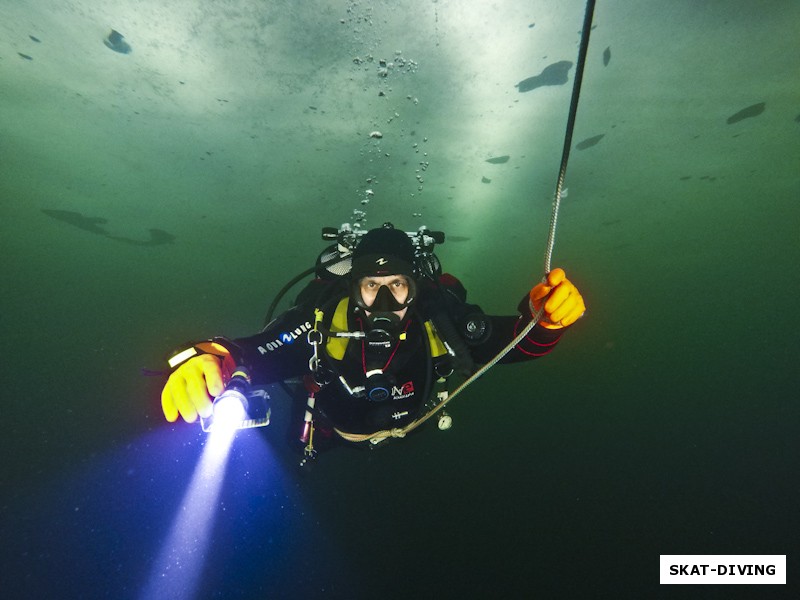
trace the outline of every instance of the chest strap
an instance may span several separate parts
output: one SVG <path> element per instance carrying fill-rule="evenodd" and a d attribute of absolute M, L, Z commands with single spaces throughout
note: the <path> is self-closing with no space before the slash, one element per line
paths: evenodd
<path fill-rule="evenodd" d="M 347 315 L 349 306 L 349 297 L 344 297 L 339 302 L 334 312 L 330 327 L 330 332 L 335 333 L 344 332 L 348 331 Z M 438 335 L 431 321 L 425 321 L 424 324 L 429 346 L 431 351 L 431 356 L 434 360 L 448 353 L 446 346 Z M 347 337 L 342 337 L 328 336 L 325 346 L 326 351 L 329 356 L 335 360 L 340 361 L 344 358 L 349 340 Z"/>

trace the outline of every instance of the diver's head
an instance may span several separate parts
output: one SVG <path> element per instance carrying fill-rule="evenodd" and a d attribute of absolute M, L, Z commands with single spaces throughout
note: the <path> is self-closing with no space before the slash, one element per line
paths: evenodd
<path fill-rule="evenodd" d="M 353 252 L 351 276 L 351 296 L 354 302 L 365 314 L 370 328 L 383 330 L 390 334 L 399 327 L 400 322 L 405 318 L 409 306 L 416 299 L 416 284 L 414 278 L 414 247 L 408 236 L 387 223 L 382 228 L 374 229 L 365 234 Z"/>

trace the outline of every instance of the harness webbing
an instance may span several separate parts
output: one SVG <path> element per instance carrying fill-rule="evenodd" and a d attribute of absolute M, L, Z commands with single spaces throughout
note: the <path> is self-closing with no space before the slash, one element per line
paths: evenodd
<path fill-rule="evenodd" d="M 324 319 L 324 312 L 320 309 L 316 309 L 314 327 L 308 334 L 308 342 L 314 349 L 314 353 L 309 362 L 309 367 L 313 374 L 320 368 L 319 348 L 323 338 L 320 331 L 320 326 Z M 431 360 L 448 354 L 447 348 L 430 320 L 425 320 L 423 324 Z M 347 313 L 350 299 L 346 297 L 339 301 L 333 315 L 329 333 L 339 333 L 347 331 Z M 325 345 L 326 352 L 332 358 L 338 361 L 343 359 L 349 340 L 348 338 L 339 338 L 329 335 Z M 378 443 L 390 435 L 380 436 L 385 432 L 379 432 L 368 434 L 352 434 L 333 428 L 343 439 L 354 442 L 365 441 L 375 437 L 380 437 L 372 443 Z M 447 397 L 447 392 L 440 392 L 436 395 L 441 399 Z M 313 451 L 313 443 L 309 440 L 308 450 Z M 440 410 L 438 404 L 433 410 L 434 412 Z M 419 424 L 423 421 L 419 420 L 409 425 Z M 404 433 L 399 433 L 394 437 L 403 437 Z M 407 426 L 406 431 L 410 431 L 414 427 Z"/>

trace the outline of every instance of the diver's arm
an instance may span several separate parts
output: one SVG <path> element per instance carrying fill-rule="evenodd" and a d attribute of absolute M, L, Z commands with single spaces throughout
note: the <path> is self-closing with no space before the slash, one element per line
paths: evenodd
<path fill-rule="evenodd" d="M 309 362 L 312 352 L 307 340 L 307 335 L 313 324 L 313 310 L 305 307 L 294 307 L 276 318 L 263 330 L 255 335 L 234 340 L 241 354 L 241 361 L 251 370 L 254 380 L 260 384 L 272 383 L 300 376 L 308 372 Z"/>
<path fill-rule="evenodd" d="M 518 317 L 510 316 L 489 316 L 491 324 L 491 333 L 485 342 L 471 348 L 471 354 L 475 363 L 484 364 L 490 361 L 514 339 L 525 327 L 531 321 L 531 316 L 524 313 Z M 550 353 L 561 338 L 562 330 L 551 330 L 537 324 L 520 343 L 499 362 L 505 364 L 535 359 Z M 527 304 L 527 295 L 523 302 Z"/>
<path fill-rule="evenodd" d="M 472 349 L 473 359 L 478 363 L 485 363 L 491 360 L 527 326 L 535 313 L 542 309 L 541 318 L 531 330 L 500 362 L 509 363 L 538 358 L 551 352 L 559 340 L 564 330 L 584 315 L 585 309 L 583 298 L 573 283 L 568 280 L 564 271 L 560 267 L 549 272 L 545 281 L 534 286 L 530 293 L 523 298 L 518 307 L 520 317 L 490 317 L 493 331 L 486 341 Z"/>
<path fill-rule="evenodd" d="M 310 351 L 306 342 L 306 331 L 312 327 L 307 318 L 307 311 L 295 307 L 278 317 L 260 333 L 250 337 L 233 340 L 218 338 L 193 344 L 186 349 L 176 353 L 170 360 L 170 365 L 173 369 L 161 393 L 162 409 L 167 420 L 174 423 L 180 415 L 186 422 L 194 422 L 198 416 L 207 417 L 211 414 L 213 399 L 220 394 L 237 366 L 247 367 L 255 384 L 267 384 L 301 375 L 307 370 Z"/>

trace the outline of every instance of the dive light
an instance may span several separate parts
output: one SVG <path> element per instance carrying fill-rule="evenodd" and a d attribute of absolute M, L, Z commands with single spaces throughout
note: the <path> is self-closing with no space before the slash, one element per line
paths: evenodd
<path fill-rule="evenodd" d="M 266 426 L 270 423 L 271 410 L 269 404 L 270 397 L 264 388 L 254 388 L 251 384 L 251 380 L 248 370 L 243 367 L 237 367 L 228 382 L 223 392 L 214 399 L 211 416 L 201 418 L 201 428 L 206 432 L 252 428 Z"/>

